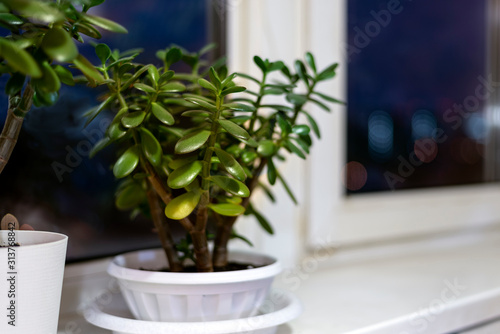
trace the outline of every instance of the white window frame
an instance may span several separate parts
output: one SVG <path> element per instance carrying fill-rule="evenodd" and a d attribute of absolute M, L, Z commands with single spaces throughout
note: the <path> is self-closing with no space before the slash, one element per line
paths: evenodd
<path fill-rule="evenodd" d="M 323 136 L 320 141 L 315 141 L 311 155 L 305 163 L 294 160 L 280 167 L 299 198 L 300 208 L 281 199 L 277 206 L 262 204 L 279 233 L 275 238 L 260 237 L 253 232 L 254 227 L 242 227 L 247 235 L 256 235 L 258 246 L 291 259 L 296 258 L 308 250 L 327 246 L 340 247 L 366 244 L 485 226 L 500 223 L 500 188 L 496 183 L 365 194 L 346 196 L 342 178 L 342 170 L 346 163 L 346 107 L 334 106 L 334 113 L 328 114 L 311 106 L 310 111 L 316 115 Z M 346 11 L 347 0 L 228 0 L 228 40 L 230 67 L 234 70 L 259 73 L 251 63 L 252 56 L 256 54 L 273 59 L 285 59 L 290 64 L 307 51 L 312 51 L 316 56 L 318 66 L 326 66 L 335 61 L 340 63 L 338 75 L 333 81 L 320 87 L 323 91 L 345 100 L 346 96 Z M 295 247 L 283 249 L 283 244 L 291 242 Z M 287 197 L 281 190 L 277 198 Z M 497 113 L 499 108 L 490 108 Z M 389 4 L 398 0 L 387 0 Z"/>

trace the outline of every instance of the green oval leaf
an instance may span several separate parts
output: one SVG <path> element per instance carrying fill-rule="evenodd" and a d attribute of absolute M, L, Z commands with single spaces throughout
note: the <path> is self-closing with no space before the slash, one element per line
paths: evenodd
<path fill-rule="evenodd" d="M 295 64 L 295 69 L 301 80 L 309 87 L 309 81 L 307 75 L 307 70 L 305 66 L 302 61 L 298 60 L 296 60 L 294 66 Z"/>
<path fill-rule="evenodd" d="M 290 141 L 286 141 L 285 145 L 289 151 L 290 151 L 298 156 L 303 159 L 306 159 L 306 157 L 304 153 L 295 145 Z"/>
<path fill-rule="evenodd" d="M 317 71 L 314 57 L 311 52 L 307 52 L 305 55 L 305 59 L 308 64 L 315 74 Z"/>
<path fill-rule="evenodd" d="M 160 76 L 160 78 L 158 82 L 160 85 L 165 83 L 173 77 L 175 73 L 175 72 L 170 70 L 168 71 L 167 71 Z"/>
<path fill-rule="evenodd" d="M 227 203 L 222 203 L 220 204 L 209 204 L 208 207 L 209 208 L 215 212 L 221 215 L 226 216 L 238 216 L 244 213 L 246 209 L 242 206 L 237 204 Z"/>
<path fill-rule="evenodd" d="M 219 120 L 219 124 L 229 133 L 233 136 L 239 139 L 248 140 L 250 139 L 250 136 L 247 131 L 233 122 L 229 120 Z"/>
<path fill-rule="evenodd" d="M 330 102 L 341 104 L 345 104 L 344 102 L 328 95 L 318 92 L 312 92 L 315 94 L 319 96 L 323 99 Z"/>
<path fill-rule="evenodd" d="M 220 89 L 221 85 L 221 80 L 214 67 L 212 67 L 214 66 L 210 67 L 208 74 L 211 81 L 217 89 Z"/>
<path fill-rule="evenodd" d="M 336 68 L 338 67 L 338 63 L 336 63 L 331 65 L 321 72 L 317 77 L 317 81 L 321 81 L 330 79 L 336 76 Z"/>
<path fill-rule="evenodd" d="M 157 84 L 159 80 L 160 76 L 160 75 L 157 68 L 153 65 L 151 65 L 148 69 L 148 73 L 154 83 Z"/>
<path fill-rule="evenodd" d="M 11 0 L 6 2 L 10 8 L 18 11 L 24 15 L 33 19 L 42 21 L 46 23 L 54 23 L 59 21 L 63 21 L 65 18 L 64 14 L 57 9 L 51 2 L 39 1 L 25 1 Z"/>
<path fill-rule="evenodd" d="M 4 22 L 10 25 L 20 25 L 24 23 L 24 22 L 22 19 L 15 15 L 10 13 L 0 13 L 0 21 Z"/>
<path fill-rule="evenodd" d="M 318 138 L 321 138 L 321 135 L 319 127 L 317 123 L 312 116 L 308 113 L 302 110 L 301 112 L 305 114 L 307 119 L 308 119 L 309 124 L 310 124 L 312 129 Z"/>
<path fill-rule="evenodd" d="M 255 111 L 255 107 L 253 106 L 241 103 L 227 103 L 229 104 L 224 104 L 223 107 L 235 111 L 246 111 L 251 112 Z"/>
<path fill-rule="evenodd" d="M 95 68 L 85 57 L 80 54 L 73 60 L 74 65 L 89 79 L 94 81 L 98 83 L 100 83 L 104 81 L 104 79 L 100 72 L 97 70 Z"/>
<path fill-rule="evenodd" d="M 161 122 L 167 125 L 173 125 L 175 122 L 175 120 L 171 113 L 159 104 L 155 102 L 152 102 L 151 105 L 153 115 Z"/>
<path fill-rule="evenodd" d="M 274 185 L 276 181 L 277 176 L 277 172 L 273 162 L 272 159 L 268 159 L 267 174 L 268 180 L 271 185 Z"/>
<path fill-rule="evenodd" d="M 160 144 L 154 135 L 148 130 L 144 128 L 140 128 L 141 140 L 141 146 L 144 154 L 150 163 L 154 166 L 158 166 L 161 165 L 163 152 Z"/>
<path fill-rule="evenodd" d="M 232 175 L 238 179 L 238 180 L 243 181 L 246 179 L 246 175 L 244 170 L 242 167 L 232 155 L 223 150 L 219 148 L 215 148 L 215 153 L 226 170 Z"/>
<path fill-rule="evenodd" d="M 186 87 L 181 83 L 175 82 L 171 82 L 169 83 L 164 84 L 160 87 L 160 91 L 165 93 L 169 93 L 182 92 L 186 90 Z"/>
<path fill-rule="evenodd" d="M 34 80 L 34 82 L 39 90 L 47 93 L 60 91 L 61 83 L 58 76 L 49 64 L 48 62 L 44 61 L 42 64 L 42 77 L 38 79 Z"/>
<path fill-rule="evenodd" d="M 104 137 L 96 143 L 92 149 L 89 154 L 89 158 L 93 158 L 97 153 L 108 146 L 111 142 L 110 138 L 108 137 Z"/>
<path fill-rule="evenodd" d="M 118 33 L 128 33 L 127 29 L 121 25 L 115 22 L 105 18 L 89 15 L 83 15 L 84 19 L 88 22 L 103 29 L 113 32 Z"/>
<path fill-rule="evenodd" d="M 181 116 L 190 117 L 210 117 L 213 113 L 209 111 L 203 110 L 189 110 L 182 113 Z"/>
<path fill-rule="evenodd" d="M 100 32 L 95 28 L 89 24 L 82 22 L 78 22 L 74 24 L 74 28 L 76 28 L 78 33 L 80 33 L 88 36 L 95 39 L 99 39 L 103 37 L 102 36 Z"/>
<path fill-rule="evenodd" d="M 200 200 L 200 195 L 198 191 L 191 191 L 193 192 L 188 192 L 184 194 L 174 198 L 173 200 L 169 202 L 165 209 L 165 214 L 168 218 L 176 220 L 180 220 L 185 218 L 191 214 L 198 204 Z"/>
<path fill-rule="evenodd" d="M 307 103 L 307 98 L 306 96 L 297 94 L 290 93 L 286 95 L 287 102 L 288 101 L 293 104 L 300 105 Z"/>
<path fill-rule="evenodd" d="M 42 71 L 38 64 L 32 56 L 25 50 L 21 48 L 14 43 L 3 38 L 0 38 L 0 57 L 4 58 L 7 62 L 10 67 L 16 71 L 18 71 L 26 75 L 29 75 L 33 77 L 38 78 L 42 76 Z"/>
<path fill-rule="evenodd" d="M 96 44 L 95 50 L 96 54 L 100 60 L 103 65 L 105 64 L 107 60 L 111 57 L 112 52 L 110 48 L 106 44 L 102 43 L 101 43 L 97 45 Z"/>
<path fill-rule="evenodd" d="M 121 121 L 122 125 L 127 128 L 133 128 L 139 126 L 144 121 L 146 114 L 145 112 L 141 110 L 142 111 L 137 111 L 129 113 L 122 118 Z"/>
<path fill-rule="evenodd" d="M 64 29 L 55 27 L 49 30 L 45 35 L 42 41 L 41 46 L 43 50 L 50 58 L 59 62 L 68 62 L 74 60 L 78 55 L 78 50 L 71 37 Z"/>
<path fill-rule="evenodd" d="M 139 162 L 140 156 L 140 152 L 138 146 L 133 146 L 126 150 L 118 159 L 115 164 L 113 168 L 113 173 L 116 178 L 122 178 L 129 175 L 134 171 L 137 166 Z"/>
<path fill-rule="evenodd" d="M 57 100 L 59 96 L 57 91 L 55 92 L 45 92 L 38 90 L 35 86 L 35 92 L 33 98 L 34 102 L 36 106 L 50 106 L 54 105 Z"/>
<path fill-rule="evenodd" d="M 140 204 L 145 200 L 146 194 L 143 188 L 139 184 L 134 182 L 129 185 L 119 192 L 116 198 L 115 204 L 118 209 L 123 210 L 129 210 L 135 207 Z"/>
<path fill-rule="evenodd" d="M 183 156 L 183 157 L 172 160 L 168 163 L 168 167 L 175 170 L 179 168 L 196 160 L 197 160 L 197 157 L 195 156 Z"/>
<path fill-rule="evenodd" d="M 123 137 L 127 133 L 126 130 L 122 129 L 121 124 L 121 123 L 116 122 L 112 124 L 111 124 L 108 129 L 108 135 L 111 140 L 115 141 Z"/>
<path fill-rule="evenodd" d="M 211 83 L 207 80 L 202 78 L 198 80 L 199 85 L 215 93 L 217 92 L 217 88 Z"/>
<path fill-rule="evenodd" d="M 217 175 L 215 176 L 211 176 L 210 179 L 213 182 L 218 186 L 229 193 L 241 197 L 247 197 L 250 195 L 250 191 L 247 186 L 243 183 L 239 181 L 229 177 Z"/>
<path fill-rule="evenodd" d="M 246 88 L 242 86 L 235 86 L 224 89 L 221 93 L 221 96 L 225 96 L 229 94 L 235 93 L 242 92 L 246 90 Z"/>
<path fill-rule="evenodd" d="M 175 153 L 180 154 L 184 154 L 192 152 L 203 146 L 210 136 L 212 131 L 206 130 L 202 130 L 187 135 L 183 137 L 176 143 L 175 148 Z"/>
<path fill-rule="evenodd" d="M 152 87 L 148 85 L 141 83 L 136 83 L 132 86 L 134 86 L 134 88 L 138 89 L 147 93 L 152 93 L 150 94 L 156 93 L 156 90 Z"/>
<path fill-rule="evenodd" d="M 287 117 L 280 112 L 276 114 L 276 118 L 278 122 L 278 124 L 282 132 L 282 135 L 283 137 L 291 133 L 292 129 L 291 125 L 287 119 L 285 118 Z"/>
<path fill-rule="evenodd" d="M 175 47 L 172 48 L 167 51 L 165 59 L 167 64 L 167 67 L 169 67 L 174 63 L 182 59 L 182 52 L 179 48 Z"/>
<path fill-rule="evenodd" d="M 264 61 L 258 56 L 254 56 L 254 58 L 253 59 L 255 64 L 261 69 L 263 73 L 266 73 L 267 71 L 267 67 Z"/>
<path fill-rule="evenodd" d="M 272 156 L 276 151 L 276 146 L 272 140 L 264 140 L 260 141 L 257 148 L 257 152 L 260 156 L 267 157 Z"/>
<path fill-rule="evenodd" d="M 184 165 L 174 170 L 169 176 L 167 180 L 168 186 L 173 189 L 178 189 L 186 187 L 194 181 L 201 171 L 203 166 L 201 161 L 194 161 Z"/>
<path fill-rule="evenodd" d="M 59 78 L 61 82 L 69 86 L 74 86 L 75 84 L 73 76 L 71 72 L 66 68 L 60 65 L 56 65 L 52 67 L 54 71 L 55 71 Z"/>
<path fill-rule="evenodd" d="M 256 210 L 254 208 L 251 204 L 248 208 L 247 213 L 254 215 L 257 220 L 258 221 L 260 226 L 268 233 L 272 235 L 274 234 L 274 231 L 272 227 L 265 217 L 260 213 Z"/>
<path fill-rule="evenodd" d="M 217 109 L 215 105 L 215 104 L 209 102 L 200 98 L 190 97 L 189 98 L 185 98 L 185 100 L 194 104 L 198 105 L 211 111 L 216 111 Z"/>
<path fill-rule="evenodd" d="M 275 61 L 277 62 L 270 63 L 268 67 L 268 71 L 270 72 L 280 70 L 282 70 L 285 65 L 284 64 L 282 61 Z"/>
<path fill-rule="evenodd" d="M 310 127 L 306 125 L 296 125 L 292 127 L 292 132 L 299 135 L 308 135 L 310 132 Z"/>
<path fill-rule="evenodd" d="M 256 152 L 252 151 L 245 151 L 241 154 L 241 158 L 244 164 L 248 164 L 247 165 L 254 161 L 258 156 Z"/>

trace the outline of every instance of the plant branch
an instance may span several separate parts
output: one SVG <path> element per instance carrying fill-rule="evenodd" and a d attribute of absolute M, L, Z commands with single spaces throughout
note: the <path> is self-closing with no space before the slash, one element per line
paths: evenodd
<path fill-rule="evenodd" d="M 166 206 L 172 199 L 172 195 L 168 192 L 164 182 L 160 178 L 160 177 L 149 163 L 150 162 L 145 162 L 144 167 L 148 175 L 148 180 L 153 188 L 161 199 Z M 180 223 L 187 232 L 191 232 L 194 227 L 192 222 L 187 218 L 179 220 Z"/>
<path fill-rule="evenodd" d="M 217 223 L 216 236 L 214 244 L 213 266 L 217 268 L 226 266 L 228 261 L 228 252 L 227 245 L 231 237 L 232 228 L 238 217 L 226 217 Z M 247 183 L 249 189 L 251 194 L 258 184 L 259 177 L 263 170 L 267 164 L 267 159 L 263 158 L 260 163 L 255 172 L 253 176 Z M 247 209 L 250 203 L 250 196 L 242 199 L 241 205 L 246 209 Z"/>
<path fill-rule="evenodd" d="M 154 189 L 150 187 L 150 188 L 147 192 L 147 196 L 153 222 L 157 231 L 163 248 L 169 264 L 170 271 L 175 272 L 179 272 L 183 271 L 183 267 L 178 255 L 171 232 L 169 227 L 157 194 Z"/>
<path fill-rule="evenodd" d="M 32 88 L 30 83 L 28 83 L 20 100 L 20 102 L 14 102 L 18 96 L 9 96 L 9 105 L 6 119 L 0 138 L 0 174 L 7 164 L 16 144 L 21 130 L 25 115 L 28 113 L 32 106 L 34 91 Z"/>

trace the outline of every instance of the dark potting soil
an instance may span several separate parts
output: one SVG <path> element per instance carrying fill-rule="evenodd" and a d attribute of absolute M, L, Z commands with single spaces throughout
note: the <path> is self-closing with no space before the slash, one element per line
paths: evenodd
<path fill-rule="evenodd" d="M 214 272 L 222 272 L 242 270 L 258 268 L 261 267 L 252 264 L 235 262 L 231 262 L 226 265 L 227 266 L 222 267 L 218 267 L 214 268 Z M 183 272 L 186 273 L 196 273 L 197 271 L 196 266 L 192 265 L 191 266 L 187 266 L 185 267 Z M 140 268 L 140 270 L 149 271 L 167 272 L 171 272 L 169 268 L 156 269 Z"/>

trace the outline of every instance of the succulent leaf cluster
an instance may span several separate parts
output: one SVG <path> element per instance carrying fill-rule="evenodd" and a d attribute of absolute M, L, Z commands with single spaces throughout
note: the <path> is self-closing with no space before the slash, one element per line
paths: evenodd
<path fill-rule="evenodd" d="M 267 232 L 273 233 L 272 226 L 250 201 L 251 193 L 260 186 L 273 202 L 274 196 L 268 186 L 259 181 L 259 177 L 265 170 L 269 185 L 281 182 L 294 202 L 295 197 L 276 165 L 277 161 L 284 160 L 290 153 L 304 159 L 310 151 L 314 136 L 320 137 L 319 126 L 305 107 L 310 102 L 330 112 L 329 103 L 341 101 L 317 91 L 317 84 L 335 77 L 336 63 L 318 72 L 312 53 L 306 53 L 305 61 L 297 60 L 291 69 L 281 61 L 272 61 L 255 56 L 254 62 L 261 72 L 261 79 L 242 73 L 229 73 L 222 60 L 209 64 L 204 56 L 215 46 L 211 45 L 194 54 L 175 46 L 156 52 L 163 66 L 136 63 L 135 59 L 138 53 L 134 51 L 121 54 L 100 43 L 95 50 L 102 64 L 96 68 L 106 80 L 99 82 L 108 88 L 101 104 L 88 113 L 90 121 L 105 109 L 115 110 L 114 118 L 105 136 L 96 146 L 91 155 L 113 143 L 120 149 L 113 170 L 114 175 L 122 180 L 117 192 L 116 205 L 121 209 L 151 214 L 152 192 L 159 196 L 164 217 L 181 222 L 196 247 L 195 235 L 205 234 L 200 247 L 206 247 L 208 220 L 216 222 L 215 243 L 223 250 L 228 239 L 236 237 L 248 241 L 237 234 L 232 227 L 237 217 L 244 214 L 253 215 Z M 170 67 L 180 61 L 190 69 L 186 72 L 175 72 Z M 271 103 L 268 96 L 281 96 L 282 103 Z M 253 90 L 238 84 L 242 81 L 252 82 Z M 216 250 L 213 255 L 203 255 L 216 265 Z"/>

